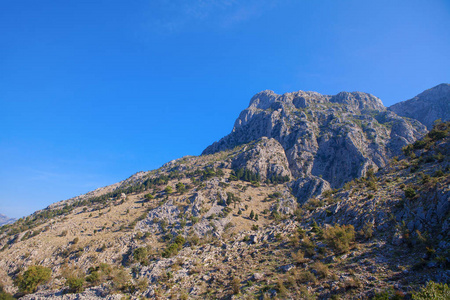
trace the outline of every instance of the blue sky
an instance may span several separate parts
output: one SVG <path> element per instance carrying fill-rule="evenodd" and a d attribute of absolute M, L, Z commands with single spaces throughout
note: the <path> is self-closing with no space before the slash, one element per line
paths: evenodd
<path fill-rule="evenodd" d="M 299 1 L 280 0 L 214 1 L 204 0 L 180 1 L 176 0 L 130 1 L 30 1 L 5 0 L 0 2 L 0 213 L 15 217 L 27 215 L 54 202 L 72 197 L 126 178 L 138 171 L 155 169 L 170 160 L 186 155 L 199 155 L 205 147 L 229 133 L 240 111 L 246 108 L 252 95 L 266 88 L 281 93 L 299 90 L 311 90 L 326 94 L 335 94 L 341 91 L 363 91 L 379 96 L 386 106 L 411 98 L 426 89 L 450 80 L 450 1 Z"/>

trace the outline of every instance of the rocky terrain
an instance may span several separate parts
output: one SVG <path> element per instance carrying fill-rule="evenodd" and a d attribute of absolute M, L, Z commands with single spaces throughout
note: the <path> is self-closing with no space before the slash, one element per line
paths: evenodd
<path fill-rule="evenodd" d="M 2 214 L 0 214 L 0 226 L 7 224 L 13 223 L 15 220 L 16 219 L 10 218 Z"/>
<path fill-rule="evenodd" d="M 449 290 L 438 283 L 450 282 L 450 123 L 439 123 L 427 134 L 426 127 L 418 121 L 403 118 L 385 108 L 379 99 L 371 95 L 357 92 L 326 96 L 311 92 L 299 92 L 280 95 L 265 90 L 253 97 L 248 108 L 241 113 L 230 135 L 208 147 L 200 157 L 188 156 L 169 162 L 157 170 L 138 173 L 119 183 L 50 206 L 14 223 L 0 227 L 0 297 L 11 295 L 23 299 L 108 299 L 137 298 L 178 299 L 269 299 L 404 299 L 435 289 Z"/>
<path fill-rule="evenodd" d="M 232 133 L 205 149 L 204 154 L 214 153 L 266 137 L 276 140 L 282 147 L 279 152 L 282 157 L 283 153 L 288 163 L 288 170 L 295 179 L 291 184 L 297 198 L 307 199 L 312 196 L 318 195 L 328 188 L 338 188 L 354 178 L 364 176 L 369 168 L 383 168 L 392 157 L 400 153 L 401 148 L 421 137 L 426 133 L 426 128 L 417 121 L 400 117 L 383 106 L 381 100 L 369 94 L 357 92 L 351 93 L 343 92 L 333 96 L 328 96 L 313 92 L 298 92 L 278 95 L 269 90 L 257 94 L 251 99 L 249 107 L 242 112 L 236 121 Z"/>
<path fill-rule="evenodd" d="M 406 101 L 400 102 L 389 107 L 390 110 L 401 116 L 415 119 L 419 121 L 430 129 L 432 128 L 435 120 L 448 121 L 450 120 L 450 84 L 442 84 L 427 90 L 411 99 Z"/>

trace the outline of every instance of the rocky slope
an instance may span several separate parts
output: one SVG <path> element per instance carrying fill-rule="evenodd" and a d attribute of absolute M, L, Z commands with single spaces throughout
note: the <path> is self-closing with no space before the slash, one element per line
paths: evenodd
<path fill-rule="evenodd" d="M 12 223 L 16 220 L 12 218 L 10 218 L 2 214 L 0 214 L 0 226 Z"/>
<path fill-rule="evenodd" d="M 389 110 L 394 112 L 398 115 L 419 120 L 422 124 L 426 125 L 428 129 L 431 129 L 435 120 L 441 119 L 441 121 L 450 121 L 450 84 L 441 84 L 423 92 L 412 99 L 395 104 L 389 107 Z"/>
<path fill-rule="evenodd" d="M 426 128 L 417 121 L 403 118 L 388 110 L 383 105 L 381 100 L 369 94 L 357 92 L 349 93 L 343 92 L 333 96 L 328 96 L 313 92 L 297 92 L 278 95 L 271 91 L 264 91 L 257 94 L 251 99 L 249 107 L 242 112 L 236 121 L 232 133 L 206 148 L 202 154 L 210 154 L 254 141 L 264 137 L 276 140 L 282 147 L 281 155 L 286 157 L 290 174 L 296 180 L 292 184 L 298 198 L 307 199 L 322 192 L 329 187 L 336 188 L 353 179 L 364 176 L 370 166 L 376 169 L 384 167 L 390 158 L 400 153 L 401 148 L 426 134 Z"/>
<path fill-rule="evenodd" d="M 422 139 L 417 140 L 426 130 L 420 123 L 402 118 L 384 108 L 379 99 L 364 93 L 342 93 L 335 96 L 325 96 L 310 92 L 299 92 L 280 96 L 264 91 L 254 97 L 249 108 L 242 113 L 230 135 L 205 150 L 205 154 L 197 157 L 189 156 L 169 162 L 157 170 L 138 173 L 119 183 L 50 206 L 14 223 L 0 227 L 0 297 L 9 293 L 24 299 L 113 299 L 129 298 L 184 299 L 262 299 L 266 298 L 297 299 L 364 299 L 372 297 L 408 297 L 430 280 L 442 282 L 450 281 L 450 226 L 450 123 L 441 123 Z M 36 265 L 44 267 L 49 276 L 30 288 L 27 272 Z"/>

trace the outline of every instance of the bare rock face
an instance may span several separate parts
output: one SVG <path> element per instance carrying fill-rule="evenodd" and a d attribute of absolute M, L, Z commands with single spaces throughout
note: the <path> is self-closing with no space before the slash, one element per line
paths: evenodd
<path fill-rule="evenodd" d="M 279 142 L 272 138 L 263 137 L 255 143 L 248 146 L 232 160 L 232 169 L 246 169 L 256 174 L 260 174 L 262 181 L 273 176 L 286 176 L 291 177 L 290 167 L 283 148 Z"/>
<path fill-rule="evenodd" d="M 450 84 L 441 84 L 423 92 L 412 99 L 395 104 L 389 107 L 390 110 L 401 116 L 411 118 L 418 120 L 423 124 L 426 125 L 429 130 L 431 130 L 435 120 L 440 119 L 444 122 L 450 120 Z"/>
<path fill-rule="evenodd" d="M 302 204 L 310 198 L 320 195 L 324 191 L 330 189 L 330 184 L 326 181 L 319 177 L 313 176 L 305 178 L 301 178 L 291 183 L 290 185 L 291 189 L 292 187 L 293 195 L 297 196 L 298 202 Z"/>
<path fill-rule="evenodd" d="M 262 144 L 246 154 L 241 155 L 242 160 L 236 160 L 235 165 L 259 171 L 266 176 L 268 165 L 284 166 L 283 157 L 287 159 L 288 169 L 279 168 L 277 172 L 290 173 L 291 178 L 298 178 L 292 187 L 297 197 L 308 197 L 319 194 L 323 189 L 340 187 L 346 182 L 364 175 L 369 168 L 382 168 L 392 156 L 398 155 L 404 146 L 415 141 L 426 133 L 426 128 L 419 122 L 403 118 L 385 108 L 380 100 L 372 95 L 359 92 L 342 92 L 334 96 L 322 95 L 318 93 L 301 91 L 279 95 L 271 91 L 263 91 L 253 97 L 248 108 L 242 111 L 234 126 L 232 133 L 206 148 L 202 154 L 210 154 L 252 142 L 267 137 Z M 280 152 L 279 158 L 275 159 L 276 163 L 262 163 L 269 153 L 274 158 L 276 152 Z M 257 157 L 250 157 L 257 152 Z M 265 146 L 269 149 L 262 150 Z"/>

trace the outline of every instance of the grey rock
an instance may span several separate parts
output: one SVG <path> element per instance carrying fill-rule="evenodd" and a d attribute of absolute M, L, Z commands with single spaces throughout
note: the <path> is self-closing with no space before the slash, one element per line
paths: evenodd
<path fill-rule="evenodd" d="M 287 264 L 289 265 L 284 265 L 279 267 L 279 270 L 283 272 L 287 272 L 294 268 L 295 266 L 292 264 Z"/>
<path fill-rule="evenodd" d="M 450 120 L 450 84 L 441 84 L 423 92 L 412 99 L 395 104 L 389 107 L 390 110 L 401 116 L 415 119 L 426 125 L 429 130 L 432 128 L 435 120 L 440 119 L 446 121 Z"/>
<path fill-rule="evenodd" d="M 261 172 L 261 176 L 267 176 L 271 172 L 279 175 L 285 174 L 296 180 L 292 185 L 293 193 L 301 202 L 322 192 L 326 189 L 340 187 L 346 182 L 366 174 L 367 170 L 372 167 L 376 169 L 384 167 L 391 156 L 400 154 L 401 148 L 426 134 L 426 128 L 419 121 L 405 119 L 386 109 L 380 99 L 369 94 L 357 92 L 351 93 L 343 92 L 333 96 L 322 95 L 314 92 L 297 92 L 278 95 L 271 91 L 264 91 L 252 97 L 249 107 L 242 112 L 237 120 L 231 133 L 205 149 L 202 154 L 210 154 L 247 144 L 245 152 L 237 156 L 233 162 L 233 166 L 242 167 Z M 251 146 L 256 140 L 257 146 Z"/>
<path fill-rule="evenodd" d="M 257 281 L 261 280 L 264 276 L 263 274 L 259 273 L 254 273 L 251 278 L 252 281 Z"/>
<path fill-rule="evenodd" d="M 250 241 L 253 245 L 254 244 L 258 243 L 258 237 L 255 235 L 251 235 L 250 237 Z"/>
<path fill-rule="evenodd" d="M 232 166 L 233 169 L 246 169 L 261 176 L 261 180 L 264 180 L 273 176 L 286 176 L 290 178 L 291 174 L 288 161 L 283 148 L 279 142 L 272 138 L 263 137 L 247 147 L 233 159 Z"/>

